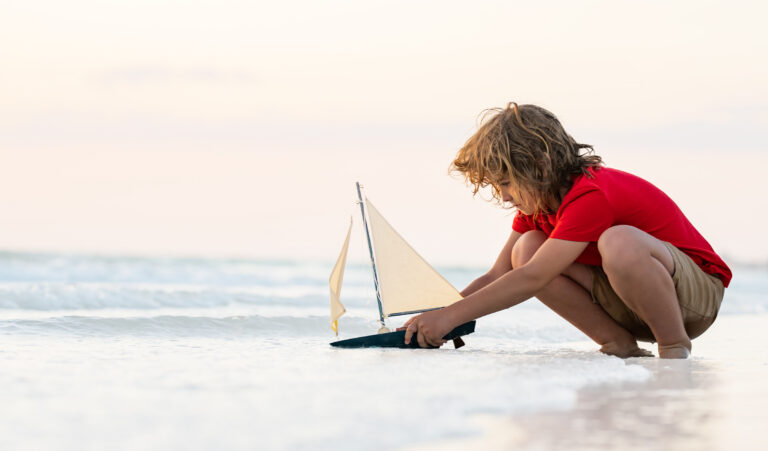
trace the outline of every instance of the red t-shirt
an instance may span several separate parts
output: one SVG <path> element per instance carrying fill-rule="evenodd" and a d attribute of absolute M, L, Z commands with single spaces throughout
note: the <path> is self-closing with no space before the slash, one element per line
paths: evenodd
<path fill-rule="evenodd" d="M 690 257 L 704 272 L 719 277 L 727 288 L 732 277 L 730 269 L 684 215 L 678 206 L 663 191 L 641 178 L 619 170 L 604 167 L 590 171 L 594 178 L 581 175 L 575 177 L 573 186 L 567 192 L 556 214 L 541 214 L 535 217 L 518 212 L 513 222 L 513 230 L 522 233 L 532 230 L 542 230 L 548 237 L 570 241 L 589 242 L 588 247 L 575 261 L 589 265 L 601 265 L 602 261 L 596 243 L 601 234 L 610 227 L 616 225 L 629 225 L 644 231 L 660 240 L 669 242 Z"/>

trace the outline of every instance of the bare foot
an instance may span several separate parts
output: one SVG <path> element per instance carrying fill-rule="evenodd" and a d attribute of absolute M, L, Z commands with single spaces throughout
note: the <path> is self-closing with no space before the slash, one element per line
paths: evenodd
<path fill-rule="evenodd" d="M 659 357 L 666 359 L 685 359 L 690 356 L 691 346 L 679 343 L 669 345 L 665 345 L 663 346 L 659 344 L 658 347 Z"/>
<path fill-rule="evenodd" d="M 653 357 L 652 353 L 639 347 L 636 342 L 627 343 L 622 345 L 615 342 L 609 342 L 601 346 L 600 352 L 622 358 L 637 357 Z"/>

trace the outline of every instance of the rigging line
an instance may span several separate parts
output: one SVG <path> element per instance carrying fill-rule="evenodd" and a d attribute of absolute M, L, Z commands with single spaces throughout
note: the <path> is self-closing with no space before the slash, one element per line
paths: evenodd
<path fill-rule="evenodd" d="M 385 327 L 384 317 L 379 284 L 376 265 L 374 254 L 368 223 L 367 223 L 365 207 L 362 196 L 360 183 L 356 181 L 356 187 L 365 231 L 370 255 L 377 300 L 380 317 L 380 323 L 382 327 Z"/>

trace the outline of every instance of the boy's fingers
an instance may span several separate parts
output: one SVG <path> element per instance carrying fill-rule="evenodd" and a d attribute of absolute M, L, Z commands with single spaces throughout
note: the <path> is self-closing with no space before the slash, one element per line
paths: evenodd
<path fill-rule="evenodd" d="M 405 337 L 405 344 L 409 344 L 414 333 L 415 331 L 416 333 L 416 328 L 410 325 L 406 328 Z"/>
<path fill-rule="evenodd" d="M 395 329 L 398 331 L 402 330 L 406 330 L 410 325 L 415 317 L 413 317 L 409 319 L 400 327 Z"/>
<path fill-rule="evenodd" d="M 419 332 L 417 335 L 417 340 L 419 344 L 419 346 L 423 348 L 427 348 L 429 346 L 425 339 L 424 334 Z"/>
<path fill-rule="evenodd" d="M 444 343 L 444 341 L 440 339 L 427 339 L 428 344 L 431 346 L 438 348 Z"/>

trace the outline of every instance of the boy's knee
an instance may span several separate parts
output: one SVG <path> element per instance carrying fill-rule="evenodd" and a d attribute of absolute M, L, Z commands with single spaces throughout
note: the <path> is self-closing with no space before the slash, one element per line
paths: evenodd
<path fill-rule="evenodd" d="M 618 225 L 609 228 L 602 233 L 597 242 L 597 246 L 603 262 L 603 267 L 610 267 L 619 268 L 622 266 L 631 266 L 635 264 L 635 260 L 640 257 L 641 246 L 639 246 L 637 233 L 639 229 L 626 225 Z"/>
<path fill-rule="evenodd" d="M 597 244 L 602 261 L 602 265 L 606 272 L 632 272 L 650 257 L 656 258 L 667 270 L 671 275 L 674 270 L 674 262 L 669 251 L 662 242 L 639 229 L 626 225 L 619 225 L 608 228 L 599 238 Z"/>
<path fill-rule="evenodd" d="M 511 255 L 512 268 L 517 268 L 523 265 L 529 261 L 539 248 L 547 239 L 546 235 L 540 231 L 529 231 L 520 236 L 513 247 Z"/>

